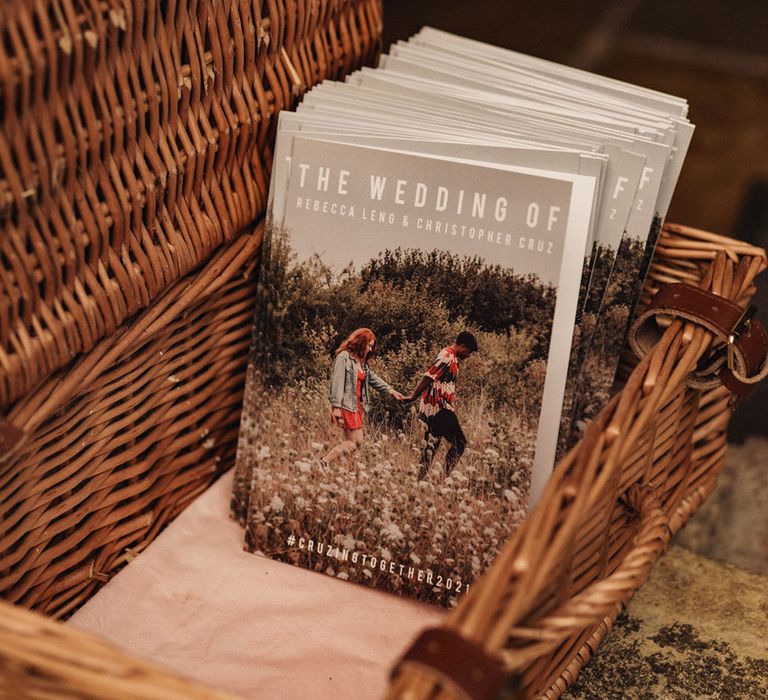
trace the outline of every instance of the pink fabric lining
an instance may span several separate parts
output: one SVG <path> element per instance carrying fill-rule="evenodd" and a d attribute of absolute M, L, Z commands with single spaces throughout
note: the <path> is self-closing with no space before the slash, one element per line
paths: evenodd
<path fill-rule="evenodd" d="M 251 554 L 242 551 L 242 529 L 227 516 L 233 476 L 232 470 L 196 499 L 153 543 L 68 620 L 68 624 L 99 636 L 134 655 L 158 663 L 196 681 L 249 698 L 302 699 L 376 698 L 384 694 L 389 668 L 423 628 L 440 624 L 444 611 Z"/>

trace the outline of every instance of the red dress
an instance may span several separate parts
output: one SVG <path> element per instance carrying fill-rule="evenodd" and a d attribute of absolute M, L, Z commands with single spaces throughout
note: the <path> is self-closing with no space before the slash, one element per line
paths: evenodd
<path fill-rule="evenodd" d="M 358 365 L 357 384 L 357 389 L 356 393 L 357 399 L 357 411 L 353 412 L 342 408 L 343 427 L 348 430 L 354 430 L 363 428 L 363 414 L 361 402 L 361 397 L 362 385 L 365 378 L 365 373 Z"/>

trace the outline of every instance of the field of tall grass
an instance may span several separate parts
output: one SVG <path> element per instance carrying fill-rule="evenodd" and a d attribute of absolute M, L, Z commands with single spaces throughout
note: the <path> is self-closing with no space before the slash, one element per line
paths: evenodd
<path fill-rule="evenodd" d="M 555 290 L 532 274 L 521 274 L 479 258 L 419 249 L 372 250 L 371 260 L 360 268 L 331 266 L 316 256 L 300 261 L 292 251 L 289 232 L 271 225 L 263 247 L 254 331 L 238 446 L 232 513 L 246 528 L 246 549 L 327 574 L 450 607 L 485 570 L 525 515 L 549 346 Z M 366 441 L 361 448 L 324 468 L 322 459 L 342 438 L 342 431 L 331 422 L 327 388 L 337 348 L 357 328 L 371 328 L 376 337 L 376 356 L 370 366 L 397 390 L 408 395 L 438 353 L 464 330 L 476 336 L 479 350 L 459 366 L 456 410 L 469 444 L 455 470 L 446 478 L 443 464 L 448 445 L 442 444 L 426 480 L 417 480 L 425 428 L 416 417 L 417 403 L 405 405 L 387 396 L 375 395 L 365 423 Z"/>
<path fill-rule="evenodd" d="M 326 384 L 312 381 L 274 391 L 257 401 L 255 394 L 249 396 L 252 438 L 241 456 L 251 463 L 252 482 L 240 487 L 250 491 L 246 532 L 246 549 L 350 581 L 358 582 L 439 605 L 452 606 L 488 566 L 525 515 L 535 443 L 535 426 L 526 424 L 518 412 L 489 411 L 482 391 L 463 399 L 460 384 L 456 411 L 469 444 L 453 473 L 446 478 L 443 463 L 448 446 L 443 440 L 426 480 L 417 479 L 424 429 L 416 417 L 416 404 L 395 422 L 386 409 L 397 404 L 393 398 L 375 395 L 379 418 L 367 420 L 365 445 L 324 468 L 320 459 L 343 438 L 341 430 L 331 423 Z"/>

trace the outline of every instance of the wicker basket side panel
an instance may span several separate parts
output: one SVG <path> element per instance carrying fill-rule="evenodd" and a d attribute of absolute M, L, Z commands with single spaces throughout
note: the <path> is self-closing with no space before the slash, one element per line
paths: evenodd
<path fill-rule="evenodd" d="M 659 384 L 669 386 L 668 398 L 647 426 L 648 440 L 639 439 L 630 453 L 621 459 L 621 481 L 616 495 L 625 493 L 634 482 L 647 484 L 654 489 L 666 523 L 667 539 L 683 526 L 714 488 L 726 452 L 726 431 L 730 415 L 728 391 L 720 387 L 703 392 L 690 389 L 679 383 L 686 378 L 679 367 L 661 362 L 646 369 L 643 374 L 644 391 L 648 392 Z M 669 226 L 662 233 L 641 301 L 642 309 L 661 283 L 678 281 L 698 285 L 704 281 L 715 292 L 746 303 L 755 289 L 751 279 L 766 266 L 764 252 L 737 241 L 683 227 Z M 530 696 L 559 697 L 594 653 L 620 608 L 617 604 L 615 612 L 574 634 L 549 656 L 537 659 L 526 671 Z M 625 556 L 627 531 L 616 527 L 614 522 L 607 530 L 611 547 L 618 552 L 603 574 L 609 576 Z M 682 328 L 678 348 L 684 351 L 693 338 L 693 326 Z M 723 251 L 727 252 L 730 262 L 724 263 Z M 627 367 L 638 365 L 634 357 Z M 570 595 L 579 593 L 577 586 Z"/>
<path fill-rule="evenodd" d="M 135 339 L 114 363 L 107 351 L 87 382 L 56 413 L 41 422 L 12 464 L 3 465 L 0 474 L 0 508 L 4 525 L 0 565 L 0 589 L 4 598 L 60 617 L 74 610 L 148 543 L 195 497 L 232 463 L 237 435 L 256 284 L 246 270 L 247 260 L 223 272 L 213 259 L 211 272 L 228 278 L 213 294 L 202 294 L 187 304 L 173 306 Z M 190 285 L 182 281 L 170 293 L 187 290 Z M 49 383 L 56 392 L 55 375 Z M 118 344 L 118 335 L 109 344 Z"/>
<path fill-rule="evenodd" d="M 589 589 L 593 583 L 615 574 L 635 546 L 639 523 L 638 514 L 626 505 L 625 495 L 636 484 L 646 485 L 654 489 L 665 523 L 690 493 L 690 481 L 693 468 L 692 451 L 692 437 L 698 418 L 699 393 L 679 387 L 657 411 L 649 423 L 621 457 L 622 469 L 616 471 L 605 498 L 599 499 L 585 517 L 575 539 L 574 554 L 563 561 L 563 566 L 569 566 L 569 579 L 560 582 L 554 600 L 558 606 Z M 539 658 L 524 671 L 525 685 L 529 697 L 544 695 L 555 697 L 566 688 L 563 675 L 575 673 L 574 659 L 581 658 L 583 664 L 596 647 L 596 639 L 606 632 L 606 619 L 602 618 L 573 632 L 552 652 Z M 614 592 L 615 596 L 608 620 L 612 620 L 635 591 L 634 585 L 622 590 L 619 585 Z M 664 542 L 672 535 L 666 524 L 663 529 Z M 560 688 L 557 695 L 553 694 L 555 688 Z"/>
<path fill-rule="evenodd" d="M 0 23 L 5 39 L 0 47 L 0 256 L 0 409 L 107 335 L 264 213 L 276 114 L 311 85 L 327 77 L 337 78 L 373 58 L 379 47 L 381 27 L 380 0 L 340 0 L 318 4 L 300 0 L 269 2 L 132 2 L 119 5 L 69 0 L 61 2 L 13 3 L 4 9 Z"/>

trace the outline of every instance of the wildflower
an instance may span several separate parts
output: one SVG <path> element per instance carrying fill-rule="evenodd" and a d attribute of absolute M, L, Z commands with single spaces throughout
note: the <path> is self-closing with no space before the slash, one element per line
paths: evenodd
<path fill-rule="evenodd" d="M 275 494 L 272 499 L 269 505 L 269 509 L 275 512 L 280 512 L 284 509 L 285 504 L 282 498 L 277 494 Z"/>
<path fill-rule="evenodd" d="M 402 540 L 404 536 L 402 532 L 398 526 L 395 523 L 391 522 L 385 527 L 381 531 L 381 536 L 389 539 L 398 541 Z"/>

